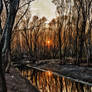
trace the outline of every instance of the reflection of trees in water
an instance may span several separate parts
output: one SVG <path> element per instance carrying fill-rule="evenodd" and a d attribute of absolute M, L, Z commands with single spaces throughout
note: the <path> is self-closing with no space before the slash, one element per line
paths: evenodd
<path fill-rule="evenodd" d="M 33 69 L 25 69 L 27 70 L 22 70 L 21 72 L 22 76 L 26 77 L 29 81 L 30 79 L 30 82 L 40 90 L 40 92 L 92 92 L 92 87 L 78 83 L 75 82 L 70 80 L 63 77 L 62 78 L 58 76 L 52 74 L 52 72 L 50 75 L 50 71 L 48 72 L 43 72 Z"/>

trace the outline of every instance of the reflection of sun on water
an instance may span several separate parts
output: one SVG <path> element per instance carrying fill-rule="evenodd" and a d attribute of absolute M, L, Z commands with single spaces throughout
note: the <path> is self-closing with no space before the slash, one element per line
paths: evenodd
<path fill-rule="evenodd" d="M 47 76 L 51 77 L 52 76 L 52 72 L 51 71 L 47 71 L 46 74 Z"/>
<path fill-rule="evenodd" d="M 63 77 L 59 77 L 57 74 L 57 76 L 52 73 L 52 71 L 48 70 L 45 72 L 37 71 L 33 69 L 28 69 L 30 70 L 23 70 L 22 72 L 22 76 L 26 77 L 29 81 L 30 80 L 31 83 L 41 91 L 39 92 L 92 92 L 92 87 L 87 87 L 89 86 L 85 85 L 78 83 L 75 82 L 70 80 Z"/>

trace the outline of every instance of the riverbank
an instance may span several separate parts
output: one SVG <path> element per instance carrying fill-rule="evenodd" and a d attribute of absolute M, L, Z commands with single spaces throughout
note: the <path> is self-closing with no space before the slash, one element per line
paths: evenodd
<path fill-rule="evenodd" d="M 5 77 L 7 86 L 7 92 L 39 92 L 28 80 L 24 78 L 20 75 L 19 71 L 15 70 L 17 69 L 11 68 L 9 73 L 5 73 Z M 0 89 L 1 90 L 1 87 Z M 1 92 L 3 91 L 0 91 Z"/>

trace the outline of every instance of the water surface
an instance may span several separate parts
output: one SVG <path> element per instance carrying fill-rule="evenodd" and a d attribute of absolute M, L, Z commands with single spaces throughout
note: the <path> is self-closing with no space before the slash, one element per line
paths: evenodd
<path fill-rule="evenodd" d="M 63 77 L 59 77 L 58 75 L 54 75 L 49 69 L 47 72 L 43 72 L 36 69 L 30 68 L 24 68 L 26 69 L 21 69 L 21 72 L 22 76 L 26 77 L 32 84 L 40 90 L 40 92 L 92 92 L 92 87 L 84 84 L 79 83 Z"/>

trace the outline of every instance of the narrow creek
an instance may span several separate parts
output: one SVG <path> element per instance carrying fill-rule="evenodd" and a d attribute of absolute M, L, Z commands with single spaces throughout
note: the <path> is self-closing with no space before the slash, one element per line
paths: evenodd
<path fill-rule="evenodd" d="M 21 75 L 29 80 L 34 86 L 40 90 L 40 92 L 92 92 L 92 86 L 85 85 L 71 80 L 63 77 L 59 77 L 58 75 L 54 75 L 51 71 L 44 72 L 36 69 L 30 68 L 22 68 L 24 69 L 20 69 L 21 73 Z"/>

